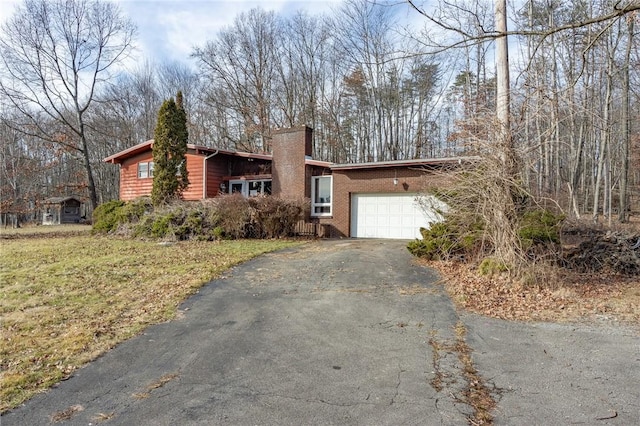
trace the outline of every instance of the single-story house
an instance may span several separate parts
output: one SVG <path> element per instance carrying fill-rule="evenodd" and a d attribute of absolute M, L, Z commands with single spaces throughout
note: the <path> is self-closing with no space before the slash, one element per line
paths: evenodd
<path fill-rule="evenodd" d="M 42 223 L 44 225 L 53 225 L 79 223 L 82 219 L 82 202 L 79 198 L 72 196 L 68 196 L 66 197 L 53 197 L 45 199 L 43 203 L 44 209 Z"/>
<path fill-rule="evenodd" d="M 419 228 L 437 220 L 439 216 L 435 210 L 426 213 L 417 203 L 417 197 L 428 181 L 430 185 L 446 184 L 446 174 L 440 172 L 465 161 L 465 157 L 391 161 L 348 164 L 336 164 L 312 159 L 312 130 L 306 126 L 274 131 L 272 137 L 272 155 L 223 150 L 190 144 L 186 156 L 189 184 L 183 195 L 184 200 L 200 200 L 217 196 L 222 193 L 240 193 L 247 197 L 263 194 L 292 198 L 310 198 L 311 212 L 307 221 L 322 225 L 330 237 L 354 237 L 411 239 L 420 237 Z M 152 139 L 108 157 L 103 161 L 120 165 L 120 198 L 124 201 L 151 194 L 153 175 Z"/>

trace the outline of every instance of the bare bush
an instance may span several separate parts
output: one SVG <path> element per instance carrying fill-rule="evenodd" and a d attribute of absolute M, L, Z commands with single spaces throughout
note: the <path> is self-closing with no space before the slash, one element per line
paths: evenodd
<path fill-rule="evenodd" d="M 249 198 L 249 203 L 252 208 L 251 215 L 251 227 L 255 238 L 280 238 L 293 236 L 296 223 L 302 218 L 309 200 L 303 200 L 285 199 L 269 196 Z"/>
<path fill-rule="evenodd" d="M 248 199 L 239 194 L 231 194 L 218 197 L 214 200 L 214 221 L 224 232 L 225 236 L 233 239 L 244 238 L 247 232 L 247 228 L 251 218 L 251 210 Z"/>

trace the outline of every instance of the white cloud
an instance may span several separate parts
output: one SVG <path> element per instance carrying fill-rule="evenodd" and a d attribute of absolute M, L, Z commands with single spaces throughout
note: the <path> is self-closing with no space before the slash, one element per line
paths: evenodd
<path fill-rule="evenodd" d="M 187 61 L 195 46 L 202 46 L 209 40 L 213 39 L 218 32 L 225 27 L 233 24 L 234 19 L 241 13 L 259 7 L 287 16 L 302 8 L 312 15 L 329 12 L 340 4 L 342 0 L 143 0 L 112 0 L 119 5 L 123 14 L 129 17 L 138 27 L 137 45 L 139 49 L 138 62 L 143 58 L 159 62 L 168 60 Z M 0 23 L 6 21 L 14 12 L 16 5 L 20 4 L 22 0 L 0 0 Z"/>
<path fill-rule="evenodd" d="M 163 61 L 168 60 L 187 61 L 195 46 L 202 46 L 209 40 L 213 39 L 218 32 L 225 27 L 233 24 L 234 19 L 241 13 L 259 7 L 285 15 L 300 9 L 307 10 L 311 15 L 330 11 L 332 7 L 339 4 L 341 0 L 312 0 L 308 1 L 298 0 L 271 0 L 267 1 L 253 0 L 186 0 L 182 1 L 172 0 L 117 0 L 123 12 L 131 18 L 138 26 L 139 31 L 138 44 L 142 51 L 142 56 L 153 61 Z"/>

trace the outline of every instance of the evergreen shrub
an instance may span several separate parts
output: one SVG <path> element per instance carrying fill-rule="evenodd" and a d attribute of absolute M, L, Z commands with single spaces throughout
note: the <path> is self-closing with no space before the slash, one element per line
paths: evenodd
<path fill-rule="evenodd" d="M 115 200 L 100 205 L 93 211 L 92 224 L 93 224 L 92 228 L 93 232 L 106 233 L 110 232 L 116 229 L 119 223 L 122 208 L 125 206 L 125 201 Z"/>

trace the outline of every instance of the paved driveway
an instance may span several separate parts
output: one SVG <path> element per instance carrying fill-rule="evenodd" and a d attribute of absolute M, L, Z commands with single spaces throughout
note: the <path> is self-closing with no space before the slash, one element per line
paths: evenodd
<path fill-rule="evenodd" d="M 461 320 L 430 270 L 413 265 L 404 242 L 375 240 L 343 240 L 312 243 L 296 249 L 266 255 L 235 268 L 227 277 L 212 282 L 182 306 L 178 320 L 148 328 L 144 334 L 124 343 L 81 370 L 55 388 L 2 417 L 2 425 L 78 424 L 139 425 L 294 425 L 358 424 L 367 425 L 465 425 L 473 410 L 462 398 L 468 384 L 454 346 L 456 325 L 465 327 L 476 365 L 498 400 L 496 424 L 523 424 L 631 424 L 640 419 L 640 350 L 637 335 L 624 330 L 617 333 L 508 323 L 467 315 Z"/>

